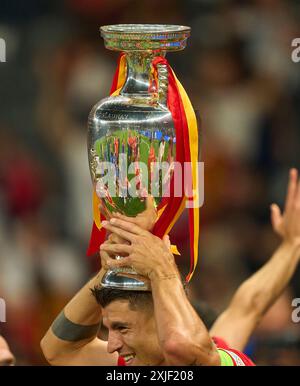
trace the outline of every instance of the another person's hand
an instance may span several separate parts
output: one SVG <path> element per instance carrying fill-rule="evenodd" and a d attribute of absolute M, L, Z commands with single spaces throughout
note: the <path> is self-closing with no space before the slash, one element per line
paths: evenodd
<path fill-rule="evenodd" d="M 271 220 L 274 231 L 286 242 L 294 244 L 300 244 L 300 183 L 298 179 L 298 171 L 295 169 L 291 169 L 290 174 L 287 194 L 286 199 L 284 212 L 282 214 L 278 204 L 271 204 Z"/>
<path fill-rule="evenodd" d="M 121 243 L 114 244 L 107 242 L 101 245 L 100 252 L 102 263 L 105 269 L 117 267 L 132 267 L 138 273 L 151 279 L 152 272 L 161 273 L 165 278 L 169 275 L 179 275 L 175 262 L 174 257 L 170 250 L 170 244 L 169 237 L 165 236 L 163 240 L 157 237 L 135 224 L 117 218 L 113 218 L 108 222 L 103 222 L 104 228 L 130 243 L 130 245 Z M 122 254 L 126 256 L 119 260 L 113 259 L 109 256 Z"/>

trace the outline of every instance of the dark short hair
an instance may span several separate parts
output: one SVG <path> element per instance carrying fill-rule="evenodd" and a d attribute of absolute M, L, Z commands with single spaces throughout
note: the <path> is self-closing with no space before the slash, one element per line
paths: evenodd
<path fill-rule="evenodd" d="M 153 302 L 152 293 L 148 291 L 138 291 L 120 290 L 112 288 L 105 288 L 100 286 L 96 286 L 91 290 L 99 305 L 104 308 L 105 307 L 114 301 L 119 300 L 127 300 L 129 303 L 129 308 L 133 310 L 142 309 L 153 310 Z M 207 303 L 200 301 L 195 302 L 191 302 L 193 307 L 204 324 L 208 330 L 210 329 L 216 320 L 218 315 Z"/>
<path fill-rule="evenodd" d="M 140 308 L 149 309 L 153 309 L 153 304 L 152 293 L 149 291 L 138 291 L 122 290 L 111 288 L 105 288 L 100 286 L 96 286 L 91 290 L 96 299 L 98 304 L 100 304 L 103 308 L 105 307 L 114 301 L 119 300 L 127 300 L 129 303 L 129 308 L 133 310 L 142 309 Z"/>

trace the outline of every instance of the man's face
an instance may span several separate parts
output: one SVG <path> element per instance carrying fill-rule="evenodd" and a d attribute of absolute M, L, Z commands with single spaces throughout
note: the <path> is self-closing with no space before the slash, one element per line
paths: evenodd
<path fill-rule="evenodd" d="M 0 337 L 0 366 L 10 366 L 14 365 L 15 361 L 15 359 L 8 346 L 8 345 L 5 340 L 1 335 Z"/>
<path fill-rule="evenodd" d="M 158 341 L 153 310 L 149 310 L 141 309 L 133 310 L 129 308 L 129 302 L 126 300 L 117 300 L 112 302 L 103 309 L 103 325 L 108 328 L 108 344 L 107 349 L 109 353 L 118 352 L 124 359 L 127 365 L 160 365 L 163 361 L 163 356 Z"/>

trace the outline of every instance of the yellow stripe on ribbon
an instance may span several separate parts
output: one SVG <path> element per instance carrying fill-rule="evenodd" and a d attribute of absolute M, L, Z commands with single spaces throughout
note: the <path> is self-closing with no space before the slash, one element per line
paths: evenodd
<path fill-rule="evenodd" d="M 178 88 L 180 93 L 186 116 L 187 124 L 188 124 L 190 152 L 192 168 L 192 177 L 193 199 L 194 209 L 193 207 L 194 223 L 194 239 L 193 243 L 194 251 L 194 255 L 193 270 L 189 276 L 189 280 L 191 279 L 194 273 L 198 260 L 199 227 L 199 221 L 200 217 L 199 212 L 199 205 L 200 197 L 199 199 L 198 162 L 198 132 L 197 121 L 195 113 L 189 98 L 184 88 L 180 82 L 177 78 L 173 70 L 172 71 Z"/>
<path fill-rule="evenodd" d="M 101 221 L 101 217 L 99 208 L 100 202 L 100 200 L 97 195 L 95 189 L 93 192 L 93 214 L 94 222 L 99 230 L 102 228 Z"/>
<path fill-rule="evenodd" d="M 111 94 L 111 96 L 115 96 L 119 95 L 122 88 L 125 82 L 126 78 L 127 67 L 125 55 L 122 55 L 120 59 L 119 68 L 119 72 L 118 76 L 117 87 L 115 91 Z"/>

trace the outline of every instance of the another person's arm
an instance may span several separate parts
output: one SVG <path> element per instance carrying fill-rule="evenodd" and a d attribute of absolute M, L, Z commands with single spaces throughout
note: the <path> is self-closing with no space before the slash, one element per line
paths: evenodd
<path fill-rule="evenodd" d="M 103 224 L 106 229 L 120 237 L 130 242 L 130 245 L 122 244 L 107 244 L 101 246 L 101 251 L 106 253 L 105 269 L 117 266 L 133 266 L 137 272 L 149 278 L 151 283 L 155 317 L 160 345 L 163 352 L 166 364 L 175 365 L 220 365 L 220 357 L 204 325 L 191 305 L 186 296 L 173 256 L 170 251 L 168 239 L 162 240 L 134 224 L 118 219 L 113 219 Z M 118 254 L 120 253 L 129 255 L 121 260 L 116 260 L 109 258 L 108 254 Z"/>
<path fill-rule="evenodd" d="M 216 321 L 210 331 L 210 335 L 220 337 L 226 341 L 228 345 L 238 350 L 243 351 L 251 335 L 262 318 L 267 311 L 277 299 L 287 286 L 295 271 L 299 262 L 300 254 L 300 185 L 297 172 L 294 168 L 290 173 L 290 178 L 284 213 L 282 215 L 278 206 L 274 203 L 271 208 L 272 214 L 272 224 L 275 232 L 281 236 L 282 242 L 280 246 L 269 261 L 264 266 L 241 285 L 235 294 L 229 306 L 220 316 Z"/>
<path fill-rule="evenodd" d="M 53 365 L 116 365 L 117 361 L 117 355 L 107 353 L 107 343 L 97 338 L 97 335 L 102 318 L 101 309 L 91 291 L 100 281 L 104 271 L 102 270 L 98 275 L 87 283 L 74 297 L 67 305 L 53 323 L 41 342 L 41 347 L 44 354 L 49 363 Z"/>

